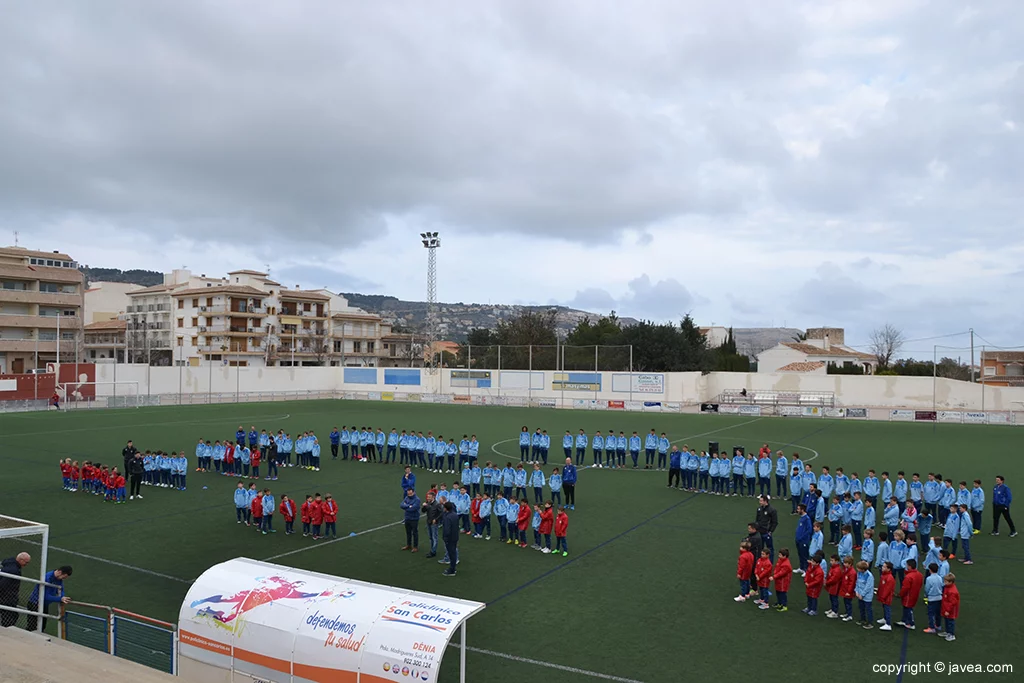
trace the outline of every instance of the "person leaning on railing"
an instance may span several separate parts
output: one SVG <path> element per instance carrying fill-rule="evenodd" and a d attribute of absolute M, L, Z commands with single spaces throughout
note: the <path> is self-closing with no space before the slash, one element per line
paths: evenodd
<path fill-rule="evenodd" d="M 72 566 L 64 565 L 57 569 L 47 573 L 44 580 L 46 585 L 43 596 L 43 613 L 48 613 L 50 605 L 59 603 L 66 604 L 71 600 L 65 596 L 63 581 L 72 575 Z M 33 612 L 38 612 L 39 590 L 39 585 L 37 584 L 30 595 L 26 609 Z M 37 630 L 37 615 L 27 616 L 27 631 L 33 631 Z M 43 629 L 45 629 L 47 618 L 43 617 Z"/>
<path fill-rule="evenodd" d="M 15 626 L 18 619 L 19 613 L 3 609 L 5 607 L 17 607 L 20 594 L 20 588 L 22 581 L 18 579 L 22 574 L 22 568 L 32 560 L 28 552 L 23 552 L 14 557 L 4 559 L 0 565 L 0 572 L 9 576 L 0 576 L 0 626 L 5 628 Z"/>

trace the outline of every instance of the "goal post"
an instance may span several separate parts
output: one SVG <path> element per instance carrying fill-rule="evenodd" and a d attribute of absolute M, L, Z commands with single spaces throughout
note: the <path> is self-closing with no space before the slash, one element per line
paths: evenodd
<path fill-rule="evenodd" d="M 3 627 L 36 625 L 34 630 L 42 633 L 46 620 L 46 605 L 41 595 L 47 586 L 45 581 L 48 563 L 49 526 L 45 524 L 0 514 L 0 561 L 13 560 L 21 574 L 0 571 L 0 621 Z M 34 610 L 28 608 L 35 589 L 39 589 Z M 29 559 L 23 566 L 19 560 L 27 554 Z"/>
<path fill-rule="evenodd" d="M 92 382 L 69 382 L 57 384 L 56 392 L 60 403 L 59 408 L 63 411 L 86 408 L 104 407 L 108 408 L 127 407 L 140 407 L 139 381 L 94 381 Z M 82 391 L 87 387 L 93 387 L 92 391 Z"/>

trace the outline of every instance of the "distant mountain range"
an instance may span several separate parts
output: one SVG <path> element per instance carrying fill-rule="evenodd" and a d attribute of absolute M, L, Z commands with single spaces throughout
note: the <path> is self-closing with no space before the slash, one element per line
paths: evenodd
<path fill-rule="evenodd" d="M 556 327 L 568 333 L 585 317 L 595 321 L 604 315 L 563 306 L 527 306 L 500 304 L 457 303 L 438 303 L 439 335 L 446 340 L 463 341 L 470 330 L 478 328 L 495 329 L 499 322 L 514 315 L 522 310 L 555 312 Z M 341 293 L 352 305 L 377 314 L 400 329 L 419 331 L 425 327 L 427 315 L 427 303 L 422 301 L 404 301 L 391 296 L 354 293 Z M 752 356 L 781 342 L 790 341 L 804 330 L 793 328 L 735 328 L 734 333 L 738 354 Z M 82 266 L 87 284 L 99 281 L 132 283 L 147 287 L 162 284 L 163 274 L 156 271 L 136 269 L 97 268 Z M 621 324 L 625 326 L 636 324 L 638 320 L 628 317 L 620 317 Z"/>
<path fill-rule="evenodd" d="M 480 328 L 495 329 L 499 322 L 523 310 L 536 311 L 554 311 L 556 327 L 567 332 L 572 330 L 581 319 L 588 318 L 597 321 L 601 314 L 560 306 L 522 306 L 518 305 L 465 303 L 438 303 L 438 329 L 440 337 L 453 341 L 463 341 L 470 330 Z M 427 317 L 427 303 L 422 301 L 404 301 L 391 296 L 354 293 L 341 293 L 352 305 L 382 316 L 387 321 L 397 326 L 411 330 L 419 330 L 425 326 Z M 632 325 L 638 323 L 635 318 L 621 317 L 622 325 Z"/>

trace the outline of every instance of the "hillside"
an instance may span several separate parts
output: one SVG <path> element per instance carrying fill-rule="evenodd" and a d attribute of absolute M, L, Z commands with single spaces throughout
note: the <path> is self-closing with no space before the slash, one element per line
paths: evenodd
<path fill-rule="evenodd" d="M 463 341 L 470 330 L 478 328 L 494 329 L 500 321 L 512 316 L 520 310 L 545 311 L 554 311 L 557 328 L 566 332 L 572 330 L 580 320 L 588 317 L 596 321 L 602 314 L 584 311 L 563 306 L 525 306 L 501 304 L 458 303 L 438 303 L 439 333 L 443 338 L 455 341 Z M 377 314 L 396 325 L 411 330 L 419 330 L 425 326 L 427 314 L 427 303 L 422 301 L 404 301 L 390 296 L 353 293 L 341 293 L 352 305 Z M 634 318 L 619 318 L 625 326 L 637 323 Z"/>
<path fill-rule="evenodd" d="M 163 283 L 163 274 L 156 271 L 133 269 L 123 271 L 115 268 L 94 268 L 82 265 L 80 269 L 83 272 L 87 285 L 92 282 L 121 282 L 140 285 L 146 287 L 158 285 Z"/>

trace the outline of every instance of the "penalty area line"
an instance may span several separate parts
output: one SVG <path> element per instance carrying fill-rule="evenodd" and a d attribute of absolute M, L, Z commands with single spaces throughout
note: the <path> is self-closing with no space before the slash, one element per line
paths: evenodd
<path fill-rule="evenodd" d="M 311 550 L 322 548 L 331 544 L 389 528 L 405 522 L 401 520 L 358 532 L 354 532 L 347 536 L 343 536 L 324 542 L 314 542 L 315 544 L 272 556 L 264 559 L 263 561 L 270 561 L 294 555 Z"/>
<path fill-rule="evenodd" d="M 470 652 L 503 659 L 552 669 L 603 680 L 614 681 L 620 683 L 643 683 L 642 681 L 569 666 L 490 650 L 480 648 L 467 645 L 466 650 Z M 449 643 L 450 648 L 459 649 L 460 645 L 456 643 Z"/>

